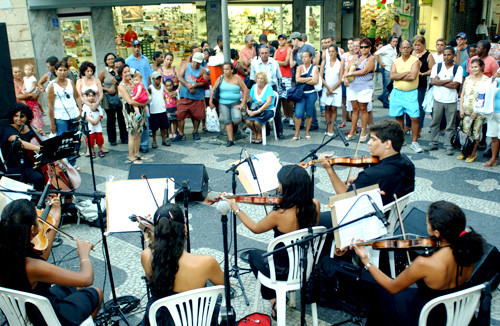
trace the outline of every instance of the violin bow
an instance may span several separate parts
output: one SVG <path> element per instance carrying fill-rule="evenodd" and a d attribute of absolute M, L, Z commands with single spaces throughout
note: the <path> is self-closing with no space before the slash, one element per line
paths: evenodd
<path fill-rule="evenodd" d="M 153 192 L 150 186 L 150 184 L 148 179 L 145 173 L 144 175 L 143 173 L 142 177 L 145 181 L 146 180 L 147 185 L 149 189 L 155 203 L 157 207 L 158 209 L 159 207 L 159 206 L 157 202 Z"/>
<path fill-rule="evenodd" d="M 358 139 L 353 159 L 357 159 L 357 155 L 360 143 L 360 141 L 361 137 L 359 136 L 358 135 Z M 348 186 L 349 180 L 352 170 L 353 167 L 351 166 L 349 170 L 345 184 Z M 358 132 L 361 134 L 361 131 Z"/>
<path fill-rule="evenodd" d="M 38 217 L 38 220 L 42 222 L 51 228 L 67 237 L 67 238 L 72 240 L 74 241 L 78 240 L 76 238 L 70 235 L 64 231 L 63 231 L 59 228 L 53 225 L 45 220 L 42 219 Z M 91 250 L 95 251 L 94 250 L 93 245 Z"/>
<path fill-rule="evenodd" d="M 393 194 L 393 196 L 395 200 L 395 206 L 399 222 L 401 227 L 403 239 L 406 240 L 407 240 L 403 222 L 401 215 L 400 208 L 399 210 L 398 198 L 396 194 Z M 410 265 L 411 263 L 411 259 L 408 251 L 405 253 L 407 254 L 408 264 Z"/>

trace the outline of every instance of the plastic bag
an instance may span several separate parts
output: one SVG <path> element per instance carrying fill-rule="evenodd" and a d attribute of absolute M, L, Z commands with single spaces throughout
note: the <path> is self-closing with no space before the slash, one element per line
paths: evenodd
<path fill-rule="evenodd" d="M 432 113 L 433 109 L 434 95 L 434 90 L 435 89 L 431 88 L 426 92 L 424 99 L 422 106 L 423 106 L 425 113 Z"/>
<path fill-rule="evenodd" d="M 209 107 L 207 107 L 206 112 L 206 125 L 209 132 L 220 132 L 220 125 L 219 118 L 217 114 L 216 110 Z"/>

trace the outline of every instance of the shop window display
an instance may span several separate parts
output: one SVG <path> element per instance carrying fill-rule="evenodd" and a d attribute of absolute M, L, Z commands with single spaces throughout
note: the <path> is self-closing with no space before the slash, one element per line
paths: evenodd
<path fill-rule="evenodd" d="M 287 4 L 266 6 L 256 5 L 229 5 L 228 8 L 230 38 L 231 48 L 241 49 L 244 45 L 244 36 L 251 33 L 257 41 L 260 34 L 267 34 L 269 41 L 277 40 L 278 35 L 283 34 L 290 35 L 292 32 L 292 4 Z"/>
<path fill-rule="evenodd" d="M 93 44 L 90 18 L 84 18 L 72 17 L 70 18 L 61 18 L 60 20 L 63 38 L 63 41 L 65 56 L 70 56 L 78 59 L 79 62 L 87 61 L 94 62 L 93 53 Z"/>
<path fill-rule="evenodd" d="M 371 20 L 376 19 L 376 39 L 384 39 L 390 36 L 392 24 L 394 23 L 393 17 L 398 14 L 398 10 L 399 8 L 394 5 L 394 0 L 361 0 L 361 34 L 367 36 L 371 26 Z"/>
<path fill-rule="evenodd" d="M 312 44 L 316 49 L 320 49 L 321 31 L 321 6 L 306 6 L 306 33 L 308 37 L 308 42 Z"/>
<path fill-rule="evenodd" d="M 142 45 L 142 53 L 151 60 L 154 51 L 170 52 L 174 54 L 174 64 L 178 65 L 182 60 L 186 60 L 190 54 L 190 47 L 193 45 L 200 45 L 201 41 L 206 40 L 207 36 L 206 27 L 206 16 L 205 9 L 194 4 L 189 3 L 187 4 L 163 4 L 155 6 L 115 7 L 113 9 L 115 27 L 115 31 L 117 35 L 117 51 L 120 56 L 127 57 L 131 52 L 130 48 L 127 48 L 123 41 L 123 37 L 128 24 L 132 25 Z M 142 8 L 138 13 L 137 8 Z"/>

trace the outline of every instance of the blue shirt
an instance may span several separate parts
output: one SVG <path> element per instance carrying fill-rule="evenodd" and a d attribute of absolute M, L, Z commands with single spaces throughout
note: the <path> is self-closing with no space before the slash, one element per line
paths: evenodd
<path fill-rule="evenodd" d="M 270 110 L 274 108 L 275 101 L 274 97 L 274 93 L 272 88 L 269 84 L 268 86 L 261 98 L 261 102 L 264 103 L 266 102 L 268 97 L 270 96 L 272 97 L 270 106 L 265 110 Z M 256 84 L 252 86 L 252 87 L 249 94 L 252 99 L 253 102 L 258 102 L 257 98 L 255 96 L 255 90 L 257 86 Z"/>
<path fill-rule="evenodd" d="M 269 58 L 267 63 L 265 65 L 262 61 L 260 57 L 256 60 L 252 61 L 251 66 L 250 79 L 255 81 L 255 75 L 259 72 L 265 72 L 267 76 L 268 81 L 268 85 L 273 86 L 278 86 L 278 79 L 281 79 L 281 74 L 278 62 L 272 58 Z"/>
<path fill-rule="evenodd" d="M 179 95 L 181 98 L 185 98 L 195 100 L 204 100 L 204 96 L 205 92 L 204 88 L 200 87 L 195 87 L 195 94 L 190 93 L 188 89 L 184 85 L 180 84 L 180 90 Z M 185 81 L 190 84 L 195 84 L 197 79 L 201 76 L 202 69 L 205 69 L 200 66 L 198 69 L 194 70 L 192 67 L 192 63 L 187 63 L 187 67 L 184 76 Z"/>
<path fill-rule="evenodd" d="M 141 54 L 140 58 L 139 60 L 132 55 L 134 54 L 131 54 L 125 61 L 127 65 L 134 69 L 138 70 L 141 73 L 142 77 L 142 82 L 146 89 L 148 88 L 149 84 L 148 82 L 151 71 L 150 65 L 147 57 Z"/>
<path fill-rule="evenodd" d="M 498 84 L 497 85 L 497 90 L 496 95 L 494 101 L 494 112 L 496 113 L 500 113 L 500 78 L 497 78 L 496 80 Z"/>

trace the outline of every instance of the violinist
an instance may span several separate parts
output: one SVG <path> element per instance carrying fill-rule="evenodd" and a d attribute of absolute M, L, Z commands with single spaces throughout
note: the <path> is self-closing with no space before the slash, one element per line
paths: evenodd
<path fill-rule="evenodd" d="M 158 299 L 175 294 L 205 287 L 208 280 L 215 285 L 224 285 L 224 275 L 218 263 L 213 257 L 206 255 L 195 255 L 185 251 L 185 245 L 187 228 L 185 223 L 183 211 L 178 205 L 168 203 L 159 207 L 153 216 L 154 232 L 154 242 L 141 253 L 141 262 L 145 272 L 147 280 L 151 289 L 151 297 L 147 304 L 145 314 L 142 325 L 150 325 L 148 317 L 150 306 Z M 175 324 L 165 308 L 158 310 L 157 317 L 158 324 L 163 326 Z M 212 323 L 216 323 L 218 313 L 214 313 Z"/>
<path fill-rule="evenodd" d="M 284 234 L 301 229 L 318 225 L 319 218 L 320 206 L 319 201 L 313 198 L 313 185 L 310 177 L 304 168 L 297 165 L 288 165 L 282 167 L 278 174 L 279 188 L 282 198 L 281 202 L 267 215 L 262 220 L 255 222 L 244 212 L 240 208 L 238 204 L 234 199 L 226 198 L 227 201 L 236 215 L 247 228 L 254 233 L 258 234 L 272 230 L 275 238 Z M 267 258 L 262 258 L 263 250 L 255 250 L 249 251 L 249 263 L 256 278 L 259 271 L 266 276 L 270 275 L 269 267 Z M 286 280 L 288 273 L 288 256 L 286 251 L 282 251 L 274 255 L 274 261 L 277 268 L 277 280 Z M 272 309 L 271 316 L 276 320 L 276 295 L 274 290 L 261 286 L 261 293 L 263 298 L 270 301 Z"/>
<path fill-rule="evenodd" d="M 367 325 L 417 325 L 421 309 L 431 299 L 463 289 L 467 287 L 466 281 L 470 278 L 474 269 L 474 265 L 483 256 L 483 238 L 477 233 L 471 229 L 466 229 L 466 219 L 462 210 L 455 204 L 444 201 L 439 201 L 431 204 L 428 209 L 426 222 L 428 234 L 440 241 L 440 246 L 432 255 L 427 257 L 419 256 L 399 275 L 393 280 L 372 264 L 365 248 L 361 246 L 352 246 L 358 256 L 365 267 L 379 286 L 372 292 L 368 284 L 365 291 L 366 296 L 360 300 L 368 299 L 371 303 L 371 309 L 368 316 Z M 433 325 L 444 325 L 446 314 L 442 306 L 433 310 L 428 320 Z M 408 288 L 416 282 L 417 287 Z"/>
<path fill-rule="evenodd" d="M 31 109 L 26 105 L 22 103 L 16 103 L 9 112 L 9 121 L 10 125 L 5 128 L 2 135 L 1 144 L 2 153 L 8 174 L 19 174 L 22 176 L 17 178 L 19 181 L 33 184 L 36 190 L 43 190 L 45 182 L 43 175 L 40 170 L 34 168 L 34 163 L 31 158 L 30 152 L 38 151 L 40 147 L 31 143 L 30 140 L 35 137 L 34 131 L 28 127 L 33 119 L 33 115 Z"/>
<path fill-rule="evenodd" d="M 92 247 L 89 242 L 77 240 L 77 251 L 80 261 L 80 271 L 73 271 L 62 268 L 47 262 L 56 232 L 52 230 L 45 232 L 47 238 L 48 246 L 42 254 L 34 253 L 32 240 L 38 233 L 37 213 L 33 203 L 25 199 L 11 201 L 2 211 L 0 223 L 0 260 L 5 266 L 0 269 L 0 286 L 41 295 L 49 300 L 58 318 L 62 325 L 79 325 L 90 316 L 95 318 L 99 310 L 103 297 L 102 290 L 96 287 L 87 287 L 93 284 L 94 275 L 92 264 L 89 258 L 89 253 Z M 50 213 L 55 222 L 55 226 L 59 225 L 61 217 L 60 198 L 55 196 L 51 201 Z M 34 325 L 43 325 L 42 318 L 36 309 L 29 309 L 28 316 Z"/>

